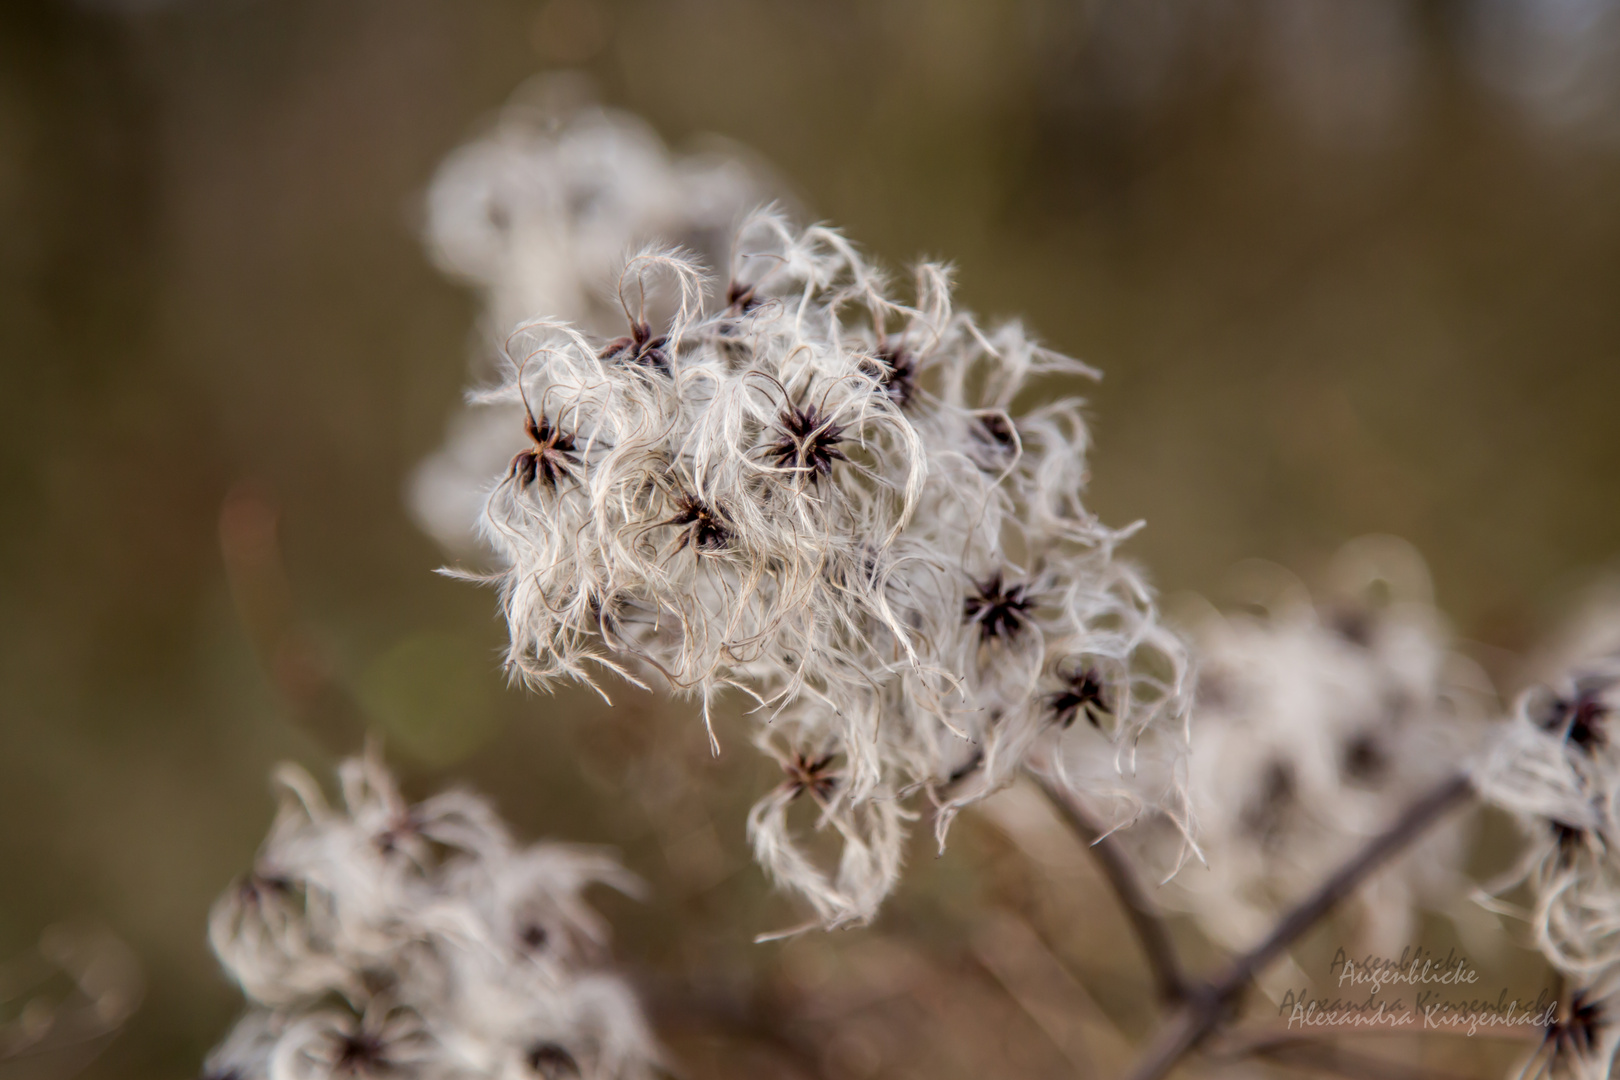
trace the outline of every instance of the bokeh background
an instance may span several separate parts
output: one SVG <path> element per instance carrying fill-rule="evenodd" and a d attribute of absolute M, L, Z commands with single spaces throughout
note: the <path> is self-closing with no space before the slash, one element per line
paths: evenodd
<path fill-rule="evenodd" d="M 0 27 L 0 957 L 23 954 L 53 924 L 107 929 L 131 947 L 145 975 L 145 1001 L 82 1076 L 186 1078 L 239 1007 L 203 940 L 207 904 L 248 863 L 271 815 L 267 770 L 287 756 L 323 769 L 374 728 L 415 793 L 460 780 L 489 792 L 522 833 L 610 843 L 654 886 L 648 904 L 601 898 L 617 926 L 617 957 L 642 985 L 687 1075 L 1054 1076 L 1112 1070 L 1152 1025 L 1148 980 L 1081 852 L 1022 804 L 962 821 L 943 859 L 919 841 L 903 892 L 874 929 L 755 947 L 751 936 L 793 921 L 743 848 L 743 809 L 774 779 L 729 720 L 715 761 L 690 710 L 640 695 L 535 697 L 505 688 L 495 657 L 502 638 L 490 594 L 433 574 L 443 557 L 405 513 L 407 475 L 439 442 L 465 380 L 476 301 L 433 271 L 419 244 L 420 196 L 436 165 L 533 73 L 568 67 L 589 73 L 603 101 L 641 113 L 675 145 L 712 131 L 753 147 L 793 186 L 801 203 L 895 265 L 925 253 L 955 261 L 965 303 L 986 315 L 1023 314 L 1048 343 L 1097 365 L 1092 504 L 1108 522 L 1148 521 L 1131 548 L 1164 591 L 1214 594 L 1237 559 L 1271 558 L 1310 579 L 1340 542 L 1373 531 L 1405 536 L 1430 560 L 1441 604 L 1480 660 L 1511 689 L 1515 661 L 1620 551 L 1620 4 L 1610 0 L 545 0 L 6 0 Z M 1444 1052 L 1454 1070 L 1496 1075 L 1512 1054 L 1477 1041 Z M 0 1076 L 55 1076 L 84 1063 L 59 1057 L 0 1063 Z"/>

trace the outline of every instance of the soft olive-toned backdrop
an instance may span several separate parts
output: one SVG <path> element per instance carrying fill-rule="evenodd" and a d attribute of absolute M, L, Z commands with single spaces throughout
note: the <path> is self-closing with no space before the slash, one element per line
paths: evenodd
<path fill-rule="evenodd" d="M 1023 314 L 1047 341 L 1096 365 L 1093 504 L 1110 521 L 1148 520 L 1133 549 L 1163 589 L 1215 592 L 1234 560 L 1261 555 L 1309 575 L 1342 540 L 1375 530 L 1405 535 L 1429 557 L 1442 604 L 1498 671 L 1620 547 L 1620 93 L 1614 90 L 1615 4 L 1358 0 L 1028 2 L 728 0 L 6 0 L 0 32 L 0 956 L 20 953 L 57 920 L 109 926 L 138 952 L 149 985 L 144 1006 L 86 1076 L 188 1077 L 238 1006 L 203 942 L 207 903 L 247 864 L 269 818 L 268 767 L 289 755 L 324 770 L 370 718 L 417 793 L 459 779 L 488 790 L 523 833 L 612 843 L 654 886 L 649 904 L 605 900 L 619 930 L 618 958 L 666 996 L 659 1020 L 693 1075 L 824 1069 L 838 1075 L 1065 1075 L 1118 1049 L 1063 1025 L 1092 1008 L 1133 1039 L 1151 1025 L 1146 977 L 1083 862 L 1034 864 L 993 825 L 969 817 L 940 861 L 920 842 L 906 887 L 877 930 L 758 948 L 749 939 L 795 917 L 764 885 L 741 843 L 743 809 L 773 780 L 732 723 L 714 762 L 690 710 L 626 692 L 613 712 L 580 693 L 545 699 L 505 689 L 494 658 L 501 636 L 489 593 L 433 575 L 441 557 L 403 511 L 404 477 L 437 442 L 464 380 L 475 303 L 429 268 L 414 235 L 418 196 L 434 169 L 528 75 L 566 65 L 590 72 L 604 100 L 643 113 L 674 143 L 714 131 L 753 146 L 795 185 L 801 202 L 895 264 L 924 253 L 956 261 L 965 303 L 986 314 Z M 1470 1043 L 1451 1064 L 1498 1071 L 1503 1060 Z"/>

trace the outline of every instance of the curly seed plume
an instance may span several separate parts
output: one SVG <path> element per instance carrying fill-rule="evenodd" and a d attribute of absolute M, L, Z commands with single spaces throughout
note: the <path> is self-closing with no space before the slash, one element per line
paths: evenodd
<path fill-rule="evenodd" d="M 603 672 L 697 697 L 707 719 L 716 696 L 734 688 L 757 703 L 763 744 L 784 763 L 789 779 L 757 806 L 748 824 L 756 855 L 778 881 L 805 897 L 826 926 L 869 920 L 898 877 L 910 795 L 930 795 L 941 839 L 955 811 L 1003 785 L 1027 762 L 1044 760 L 1081 709 L 1120 768 L 1149 729 L 1179 742 L 1186 664 L 1180 643 L 1159 624 L 1146 584 L 1114 552 L 1128 532 L 1105 528 L 1080 503 L 1088 434 L 1075 398 L 1015 412 L 1014 403 L 1037 379 L 1095 374 L 1033 342 L 1016 323 L 988 330 L 953 305 L 948 270 L 923 264 L 907 300 L 833 228 L 796 229 L 779 212 L 753 216 L 739 231 L 724 290 L 707 291 L 704 270 L 682 250 L 648 247 L 629 259 L 617 289 L 627 333 L 606 342 L 558 319 L 530 320 L 509 337 L 504 381 L 477 400 L 523 406 L 529 444 L 489 493 L 482 533 L 500 560 L 493 576 L 510 630 L 509 670 L 536 689 L 571 679 L 596 685 Z M 807 790 L 845 849 L 837 868 L 818 867 L 788 826 L 787 806 Z M 650 306 L 671 314 L 650 326 Z"/>

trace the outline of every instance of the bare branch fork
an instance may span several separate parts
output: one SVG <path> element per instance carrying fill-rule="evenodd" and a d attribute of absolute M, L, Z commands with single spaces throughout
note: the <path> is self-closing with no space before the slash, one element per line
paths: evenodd
<path fill-rule="evenodd" d="M 1130 1075 L 1130 1080 L 1159 1080 L 1230 1015 L 1253 978 L 1331 911 L 1371 875 L 1472 794 L 1472 782 L 1466 774 L 1458 772 L 1412 804 L 1382 833 L 1375 837 L 1282 918 L 1263 941 L 1233 960 L 1211 982 L 1191 981 L 1184 975 L 1162 914 L 1142 886 L 1116 842 L 1104 833 L 1073 794 L 1053 781 L 1036 775 L 1037 783 L 1069 825 L 1092 847 L 1103 873 L 1120 900 L 1145 953 L 1161 998 L 1181 1003 Z"/>
<path fill-rule="evenodd" d="M 1101 823 L 1097 821 L 1073 792 L 1060 783 L 1046 776 L 1031 771 L 1032 778 L 1072 830 L 1088 845 L 1101 871 L 1118 898 L 1147 959 L 1158 996 L 1167 1003 L 1179 1003 L 1187 996 L 1189 986 L 1167 925 L 1158 907 L 1140 881 L 1121 846 Z"/>

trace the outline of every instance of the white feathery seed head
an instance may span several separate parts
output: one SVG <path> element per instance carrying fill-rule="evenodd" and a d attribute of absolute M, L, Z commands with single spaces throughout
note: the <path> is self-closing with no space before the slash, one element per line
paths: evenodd
<path fill-rule="evenodd" d="M 287 764 L 275 774 L 281 806 L 252 870 L 215 902 L 208 933 L 215 953 L 249 1000 L 249 1011 L 206 1062 L 206 1076 L 220 1080 L 308 1080 L 377 1075 L 439 1080 L 576 1077 L 621 1080 L 649 1076 L 659 1055 L 634 997 L 622 981 L 601 967 L 608 931 L 581 895 L 594 882 L 637 893 L 639 881 L 602 852 L 560 844 L 518 845 L 487 801 L 468 792 L 450 791 L 413 805 L 407 802 L 375 752 L 340 765 L 343 803 L 333 807 L 308 772 Z"/>
<path fill-rule="evenodd" d="M 509 671 L 536 689 L 611 675 L 697 697 L 706 718 L 717 695 L 734 688 L 755 703 L 764 741 L 787 775 L 748 820 L 755 853 L 777 881 L 807 899 L 824 926 L 868 921 L 897 878 L 911 795 L 925 791 L 935 805 L 940 840 L 955 812 L 1008 782 L 1028 762 L 1062 770 L 1054 750 L 1069 728 L 1084 728 L 1114 774 L 1130 771 L 1145 733 L 1179 746 L 1187 665 L 1180 641 L 1160 624 L 1147 585 L 1115 552 L 1130 531 L 1106 528 L 1081 503 L 1088 437 L 1078 398 L 1025 406 L 1028 396 L 1094 372 L 1037 344 L 1015 322 L 988 330 L 954 306 L 948 269 L 925 263 L 903 294 L 836 229 L 796 226 L 770 209 L 745 221 L 718 282 L 685 250 L 648 246 L 628 258 L 616 289 L 623 325 L 612 338 L 551 317 L 528 320 L 508 337 L 504 378 L 476 400 L 517 407 L 506 467 L 489 485 L 482 534 L 499 559 L 492 575 L 510 629 Z M 844 843 L 837 866 L 819 866 L 789 823 L 788 806 L 804 794 L 818 808 L 813 820 Z"/>

